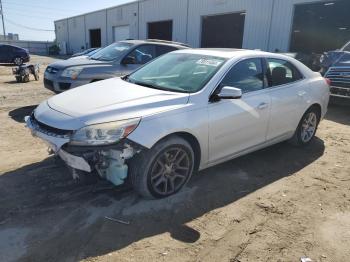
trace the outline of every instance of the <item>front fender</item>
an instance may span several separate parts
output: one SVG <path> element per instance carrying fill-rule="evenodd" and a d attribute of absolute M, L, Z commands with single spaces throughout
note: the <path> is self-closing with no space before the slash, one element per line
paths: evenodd
<path fill-rule="evenodd" d="M 194 110 L 176 113 L 164 114 L 161 116 L 154 116 L 148 119 L 143 119 L 135 131 L 129 135 L 129 139 L 147 148 L 151 148 L 160 140 L 172 134 L 179 133 L 187 133 L 193 136 L 198 140 L 201 150 L 201 157 L 200 170 L 206 166 L 208 158 L 208 133 L 207 108 L 199 108 Z"/>

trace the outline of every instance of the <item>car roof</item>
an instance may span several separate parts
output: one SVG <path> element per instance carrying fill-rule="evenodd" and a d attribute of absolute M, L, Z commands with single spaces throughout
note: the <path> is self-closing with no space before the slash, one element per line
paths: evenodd
<path fill-rule="evenodd" d="M 273 53 L 269 53 L 258 50 L 253 50 L 224 48 L 199 48 L 195 49 L 189 49 L 177 51 L 178 52 L 193 54 L 207 55 L 212 56 L 220 57 L 229 59 L 232 58 L 243 56 L 252 55 L 252 56 L 256 55 L 257 56 L 261 55 L 266 56 L 267 54 L 271 54 Z"/>
<path fill-rule="evenodd" d="M 198 48 L 196 49 L 187 49 L 176 51 L 176 52 L 192 54 L 196 54 L 212 56 L 220 57 L 228 59 L 236 58 L 253 57 L 269 57 L 279 59 L 283 59 L 289 61 L 295 61 L 295 59 L 294 59 L 289 56 L 283 55 L 285 54 L 272 53 L 259 50 L 238 49 L 224 48 Z"/>
<path fill-rule="evenodd" d="M 144 44 L 147 43 L 161 45 L 169 46 L 173 46 L 178 48 L 183 49 L 189 48 L 189 46 L 185 44 L 176 42 L 169 41 L 163 40 L 152 39 L 142 40 L 138 40 L 131 39 L 127 40 L 119 41 L 121 42 L 126 43 L 130 43 L 136 45 Z"/>

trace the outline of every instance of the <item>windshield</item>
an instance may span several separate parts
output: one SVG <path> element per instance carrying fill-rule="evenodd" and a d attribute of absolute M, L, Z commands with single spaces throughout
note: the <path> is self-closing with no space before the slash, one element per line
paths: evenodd
<path fill-rule="evenodd" d="M 210 56 L 196 54 L 176 53 L 169 53 L 157 59 L 143 67 L 128 77 L 128 81 L 136 84 L 169 91 L 192 93 L 198 91 L 203 88 L 205 84 L 209 81 L 224 63 L 226 60 L 225 58 Z"/>
<path fill-rule="evenodd" d="M 350 52 L 350 42 L 348 43 L 343 47 L 343 51 L 345 51 Z"/>
<path fill-rule="evenodd" d="M 96 53 L 90 57 L 90 58 L 94 60 L 109 61 L 113 61 L 121 57 L 121 56 L 125 51 L 130 49 L 133 45 L 129 43 L 125 43 L 119 42 L 108 46 L 100 50 Z"/>

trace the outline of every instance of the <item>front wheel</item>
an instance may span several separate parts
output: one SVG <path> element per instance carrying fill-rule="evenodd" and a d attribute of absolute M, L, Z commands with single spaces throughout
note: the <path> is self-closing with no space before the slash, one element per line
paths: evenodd
<path fill-rule="evenodd" d="M 23 63 L 23 59 L 20 57 L 16 57 L 14 60 L 14 64 L 18 66 L 22 65 Z"/>
<path fill-rule="evenodd" d="M 303 116 L 293 137 L 291 140 L 292 144 L 299 146 L 307 145 L 311 142 L 315 135 L 320 121 L 320 114 L 318 110 L 314 107 L 311 107 Z"/>
<path fill-rule="evenodd" d="M 174 194 L 181 190 L 189 180 L 193 172 L 194 166 L 194 152 L 190 144 L 185 140 L 179 137 L 175 136 L 158 142 L 154 147 L 147 151 L 142 152 L 133 159 L 130 164 L 130 177 L 133 188 L 142 196 L 146 198 L 164 198 Z"/>

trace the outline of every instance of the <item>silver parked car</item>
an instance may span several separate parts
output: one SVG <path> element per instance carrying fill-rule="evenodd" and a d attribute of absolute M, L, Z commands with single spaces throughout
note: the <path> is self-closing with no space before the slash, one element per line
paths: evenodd
<path fill-rule="evenodd" d="M 86 84 L 130 73 L 155 58 L 172 51 L 188 48 L 185 44 L 160 40 L 127 40 L 114 43 L 100 50 L 91 56 L 79 59 L 71 59 L 55 62 L 49 65 L 46 70 L 44 76 L 44 87 L 58 93 Z"/>
<path fill-rule="evenodd" d="M 61 157 L 74 171 L 75 176 L 80 169 L 88 173 L 96 170 L 99 175 L 117 185 L 123 184 L 128 177 L 135 190 L 144 197 L 153 198 L 167 197 L 179 191 L 191 177 L 192 173 L 268 146 L 287 140 L 299 145 L 306 145 L 313 139 L 320 121 L 326 113 L 329 99 L 329 87 L 324 78 L 293 58 L 281 55 L 257 51 L 212 49 L 188 49 L 167 54 L 155 60 L 129 75 L 122 78 L 115 78 L 87 85 L 53 97 L 42 103 L 37 107 L 31 116 L 26 117 L 26 123 L 33 135 L 44 140 L 55 154 Z"/>

